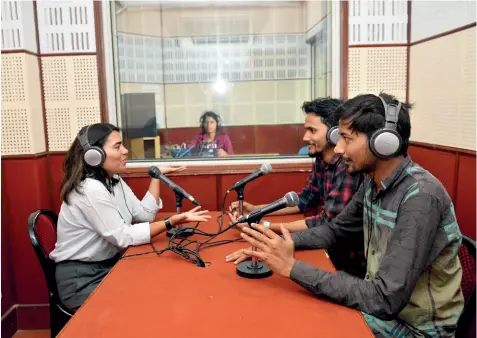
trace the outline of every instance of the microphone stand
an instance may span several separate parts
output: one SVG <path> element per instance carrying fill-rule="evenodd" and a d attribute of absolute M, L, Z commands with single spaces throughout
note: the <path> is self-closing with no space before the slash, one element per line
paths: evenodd
<path fill-rule="evenodd" d="M 185 238 L 189 237 L 194 234 L 194 230 L 191 228 L 183 229 L 182 225 L 178 225 L 167 231 L 166 235 L 169 237 L 176 235 L 177 238 Z M 179 214 L 181 213 L 182 201 L 183 197 L 182 194 L 178 193 L 179 192 L 174 191 L 175 195 L 176 205 L 176 213 Z M 175 233 L 179 232 L 177 235 Z"/>
<path fill-rule="evenodd" d="M 256 257 L 252 257 L 252 260 L 247 260 L 238 264 L 236 271 L 239 276 L 250 279 L 259 279 L 266 278 L 272 275 L 273 272 L 262 262 L 258 261 Z M 242 187 L 237 190 L 239 205 L 239 210 L 240 216 L 243 216 L 243 201 L 244 197 L 243 195 L 244 187 Z M 247 222 L 250 228 L 252 223 L 260 223 L 262 217 L 253 219 L 255 220 L 248 219 Z M 252 246 L 252 250 L 256 250 L 256 248 Z"/>
<path fill-rule="evenodd" d="M 244 193 L 244 187 L 242 186 L 241 188 L 237 189 L 237 192 L 239 204 L 239 212 L 240 216 L 243 216 L 243 206 L 244 196 L 243 191 Z"/>

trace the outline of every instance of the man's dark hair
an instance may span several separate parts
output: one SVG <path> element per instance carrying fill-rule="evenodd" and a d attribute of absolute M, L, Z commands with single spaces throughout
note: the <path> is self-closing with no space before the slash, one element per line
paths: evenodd
<path fill-rule="evenodd" d="M 335 116 L 334 111 L 344 102 L 341 100 L 328 97 L 323 98 L 319 98 L 311 101 L 305 101 L 301 107 L 304 113 L 308 114 L 312 113 L 321 118 L 321 122 L 328 126 L 330 128 L 334 126 L 338 125 L 339 119 Z"/>
<path fill-rule="evenodd" d="M 343 103 L 335 112 L 336 117 L 340 120 L 345 120 L 351 117 L 350 129 L 354 132 L 360 132 L 366 134 L 369 140 L 375 131 L 385 126 L 385 109 L 380 98 L 372 94 L 359 95 Z M 409 110 L 413 107 L 410 104 L 402 102 L 401 110 L 399 112 L 399 117 L 397 125 L 397 131 L 402 139 L 402 146 L 397 155 L 403 155 L 407 154 L 411 129 L 410 117 Z M 393 95 L 381 92 L 379 96 L 383 98 L 386 103 L 390 103 L 397 100 Z"/>

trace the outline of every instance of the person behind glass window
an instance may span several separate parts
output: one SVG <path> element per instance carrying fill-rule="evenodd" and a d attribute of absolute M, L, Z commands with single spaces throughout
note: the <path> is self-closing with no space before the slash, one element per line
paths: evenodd
<path fill-rule="evenodd" d="M 154 221 L 156 214 L 162 207 L 162 202 L 159 196 L 159 180 L 151 179 L 149 188 L 142 200 L 138 199 L 128 185 L 117 175 L 125 172 L 128 151 L 124 146 L 118 128 L 110 124 L 98 123 L 82 128 L 66 154 L 64 164 L 64 177 L 62 181 L 60 194 L 62 202 L 57 225 L 57 239 L 55 247 L 50 256 L 56 263 L 56 280 L 60 300 L 64 306 L 74 312 L 78 309 L 108 273 L 120 257 L 120 250 L 131 246 L 149 243 L 151 239 L 171 227 L 188 222 L 206 221 L 211 216 L 205 215 L 208 211 L 199 211 L 199 207 L 178 215 L 173 215 L 166 221 Z M 161 173 L 179 172 L 185 168 L 161 167 Z"/>
<path fill-rule="evenodd" d="M 231 141 L 228 135 L 222 131 L 222 128 L 219 115 L 212 111 L 206 111 L 201 115 L 200 120 L 201 132 L 195 135 L 192 140 L 187 144 L 188 148 L 194 148 L 196 153 L 200 156 L 205 156 L 209 154 L 212 156 L 225 156 L 234 154 Z"/>

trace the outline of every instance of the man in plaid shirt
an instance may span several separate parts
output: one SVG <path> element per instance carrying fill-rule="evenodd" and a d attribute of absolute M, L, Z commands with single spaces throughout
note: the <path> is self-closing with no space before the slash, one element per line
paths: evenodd
<path fill-rule="evenodd" d="M 351 199 L 362 181 L 362 175 L 351 175 L 347 172 L 345 163 L 340 156 L 334 153 L 334 146 L 328 142 L 327 133 L 330 128 L 338 125 L 338 119 L 333 113 L 342 104 L 341 100 L 329 98 L 321 98 L 310 101 L 303 102 L 302 109 L 306 115 L 303 141 L 308 144 L 309 151 L 308 155 L 315 159 L 312 171 L 307 179 L 306 184 L 299 195 L 301 201 L 297 207 L 291 207 L 279 210 L 269 215 L 284 215 L 300 213 L 304 214 L 307 218 L 294 222 L 283 224 L 291 232 L 302 231 L 314 226 L 322 220 L 330 220 L 338 214 Z M 266 205 L 253 205 L 244 201 L 243 206 L 244 215 L 263 207 Z M 238 201 L 234 201 L 229 208 L 232 217 L 238 217 Z M 280 233 L 280 224 L 271 223 L 270 228 L 276 232 Z"/>

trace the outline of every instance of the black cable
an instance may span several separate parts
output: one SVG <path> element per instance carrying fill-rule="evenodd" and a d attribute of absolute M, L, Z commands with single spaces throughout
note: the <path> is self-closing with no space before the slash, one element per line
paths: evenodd
<path fill-rule="evenodd" d="M 240 238 L 211 241 L 219 235 L 224 233 L 236 225 L 230 225 L 223 229 L 223 225 L 225 213 L 225 204 L 228 193 L 226 193 L 222 202 L 221 214 L 216 219 L 218 226 L 217 232 L 210 233 L 198 228 L 199 223 L 198 221 L 194 227 L 187 227 L 175 228 L 178 230 L 169 239 L 167 247 L 161 250 L 157 250 L 152 242 L 151 243 L 153 250 L 148 252 L 137 254 L 133 254 L 121 257 L 121 258 L 140 256 L 152 253 L 159 255 L 167 251 L 173 252 L 192 262 L 200 267 L 206 267 L 207 263 L 200 256 L 199 252 L 208 248 L 240 241 L 244 241 Z M 180 234 L 188 230 L 188 229 L 192 229 L 193 236 L 194 235 L 209 237 L 206 241 L 191 240 L 187 238 L 180 238 Z M 196 244 L 195 250 L 190 249 L 187 247 L 193 244 Z"/>
<path fill-rule="evenodd" d="M 121 180 L 121 178 L 119 178 L 119 182 L 123 193 L 123 197 L 125 202 L 125 204 L 132 218 L 134 218 L 132 213 L 129 208 L 127 203 L 125 193 Z"/>

